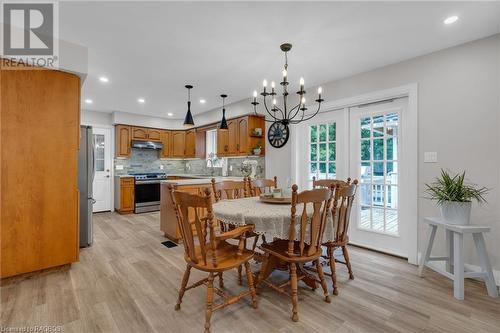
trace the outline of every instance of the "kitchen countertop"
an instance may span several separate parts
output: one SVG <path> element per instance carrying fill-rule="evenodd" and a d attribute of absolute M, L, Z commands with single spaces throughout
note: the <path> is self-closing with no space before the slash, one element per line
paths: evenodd
<path fill-rule="evenodd" d="M 183 179 L 167 180 L 163 180 L 160 182 L 165 184 L 186 185 L 196 185 L 209 184 L 211 183 L 211 179 L 214 178 L 217 182 L 227 180 L 231 180 L 238 181 L 243 179 L 243 177 L 213 177 L 209 177 L 207 178 L 206 176 L 202 178 L 190 179 Z"/>

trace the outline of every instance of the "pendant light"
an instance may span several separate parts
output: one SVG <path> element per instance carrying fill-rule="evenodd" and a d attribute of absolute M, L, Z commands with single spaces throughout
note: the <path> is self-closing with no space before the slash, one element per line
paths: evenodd
<path fill-rule="evenodd" d="M 228 130 L 228 127 L 225 115 L 225 98 L 227 98 L 227 96 L 228 95 L 224 94 L 219 95 L 221 96 L 223 103 L 222 114 L 222 118 L 219 127 L 220 130 Z"/>
<path fill-rule="evenodd" d="M 188 90 L 188 101 L 187 103 L 188 107 L 184 122 L 185 123 L 183 123 L 185 127 L 193 127 L 194 125 L 194 121 L 191 113 L 190 106 L 191 108 L 190 94 L 190 90 L 194 87 L 191 85 L 185 85 L 185 89 L 186 87 Z"/>

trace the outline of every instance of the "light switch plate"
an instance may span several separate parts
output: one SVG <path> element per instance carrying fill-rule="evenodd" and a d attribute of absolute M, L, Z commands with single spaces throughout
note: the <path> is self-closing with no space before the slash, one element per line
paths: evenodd
<path fill-rule="evenodd" d="M 437 163 L 437 152 L 424 152 L 424 163 Z"/>
<path fill-rule="evenodd" d="M 115 167 L 116 170 L 123 170 L 124 168 L 124 166 L 119 164 L 116 164 Z"/>

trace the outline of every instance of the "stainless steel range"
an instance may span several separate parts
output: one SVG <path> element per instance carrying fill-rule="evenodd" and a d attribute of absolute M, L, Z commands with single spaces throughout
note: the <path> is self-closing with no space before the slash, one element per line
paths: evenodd
<path fill-rule="evenodd" d="M 160 210 L 160 184 L 161 180 L 168 178 L 165 173 L 142 173 L 140 174 L 133 174 L 135 181 L 135 213 L 140 213 L 147 212 L 156 211 Z"/>

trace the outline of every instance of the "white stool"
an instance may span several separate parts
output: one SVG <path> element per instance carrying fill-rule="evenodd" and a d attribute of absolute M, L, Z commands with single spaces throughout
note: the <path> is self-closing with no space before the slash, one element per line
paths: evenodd
<path fill-rule="evenodd" d="M 454 281 L 454 297 L 460 300 L 464 300 L 464 278 L 482 278 L 485 282 L 489 296 L 494 297 L 498 297 L 498 292 L 484 241 L 483 232 L 490 232 L 490 227 L 486 226 L 464 225 L 457 225 L 445 223 L 441 218 L 424 218 L 423 222 L 429 224 L 429 233 L 425 253 L 421 258 L 418 270 L 419 276 L 423 277 L 423 269 L 425 265 Z M 472 234 L 478 255 L 480 260 L 481 272 L 473 272 L 465 271 L 464 265 L 463 238 L 464 234 Z M 447 256 L 443 257 L 431 257 L 431 253 L 436 233 L 437 227 L 443 227 L 446 233 L 446 242 Z M 431 261 L 446 261 L 446 272 L 426 264 Z"/>

